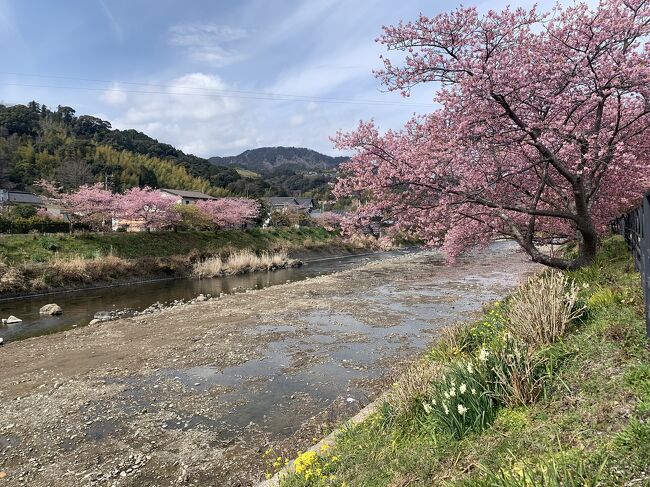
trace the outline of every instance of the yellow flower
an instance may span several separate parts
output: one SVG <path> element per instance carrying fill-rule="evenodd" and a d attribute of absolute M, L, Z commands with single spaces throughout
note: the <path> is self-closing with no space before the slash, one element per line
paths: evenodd
<path fill-rule="evenodd" d="M 303 475 L 307 478 L 311 476 L 311 468 L 317 460 L 317 453 L 314 451 L 307 451 L 297 457 L 294 464 L 296 473 Z"/>

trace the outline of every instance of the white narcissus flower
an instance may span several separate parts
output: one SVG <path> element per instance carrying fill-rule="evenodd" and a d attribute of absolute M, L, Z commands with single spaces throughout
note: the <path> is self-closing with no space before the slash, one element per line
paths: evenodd
<path fill-rule="evenodd" d="M 472 395 L 476 395 L 477 392 L 475 388 L 472 388 L 471 391 Z"/>
<path fill-rule="evenodd" d="M 468 373 L 472 374 L 474 371 L 473 367 L 471 362 L 470 361 L 467 365 L 467 369 Z"/>
<path fill-rule="evenodd" d="M 464 394 L 466 392 L 467 388 L 466 384 L 461 384 L 459 390 L 460 394 Z"/>
<path fill-rule="evenodd" d="M 451 397 L 455 397 L 456 396 L 456 392 L 455 387 L 452 387 L 449 392 L 449 396 Z"/>
<path fill-rule="evenodd" d="M 479 354 L 479 360 L 483 362 L 486 362 L 489 355 L 489 351 L 487 349 L 483 348 L 482 348 Z"/>
<path fill-rule="evenodd" d="M 459 414 L 462 416 L 466 413 L 468 409 L 464 406 L 462 404 L 458 404 L 457 409 Z"/>
<path fill-rule="evenodd" d="M 428 403 L 427 402 L 423 402 L 423 407 L 426 413 L 429 414 L 431 413 L 432 409 L 431 405 Z"/>
<path fill-rule="evenodd" d="M 443 408 L 446 415 L 450 414 L 449 413 L 449 410 L 447 404 L 445 403 L 443 403 Z"/>

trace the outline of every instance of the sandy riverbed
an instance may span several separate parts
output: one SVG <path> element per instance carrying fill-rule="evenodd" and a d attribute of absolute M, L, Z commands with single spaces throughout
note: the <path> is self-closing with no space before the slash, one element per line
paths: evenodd
<path fill-rule="evenodd" d="M 59 486 L 165 486 L 170 485 L 245 486 L 263 478 L 265 467 L 261 452 L 269 448 L 289 457 L 372 400 L 401 368 L 432 341 L 440 327 L 471 317 L 484 303 L 507 294 L 523 277 L 537 269 L 509 243 L 501 243 L 454 266 L 444 266 L 436 253 L 421 253 L 369 264 L 361 268 L 163 311 L 150 316 L 121 320 L 8 344 L 0 349 L 0 471 L 7 473 L 0 485 Z"/>

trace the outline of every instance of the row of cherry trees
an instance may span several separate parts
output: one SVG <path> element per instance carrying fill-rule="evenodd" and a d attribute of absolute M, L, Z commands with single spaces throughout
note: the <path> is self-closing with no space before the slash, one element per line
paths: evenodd
<path fill-rule="evenodd" d="M 63 193 L 50 182 L 42 181 L 40 185 L 46 194 L 50 204 L 60 207 L 68 216 L 72 224 L 82 223 L 99 230 L 114 218 L 127 222 L 138 222 L 145 230 L 161 230 L 174 227 L 181 223 L 186 213 L 180 204 L 157 189 L 133 187 L 121 195 L 104 189 L 100 184 L 82 186 L 74 193 Z M 258 216 L 260 207 L 258 202 L 245 198 L 220 198 L 213 200 L 199 201 L 196 205 L 197 211 L 201 216 L 203 222 L 217 229 L 237 228 L 252 221 Z"/>

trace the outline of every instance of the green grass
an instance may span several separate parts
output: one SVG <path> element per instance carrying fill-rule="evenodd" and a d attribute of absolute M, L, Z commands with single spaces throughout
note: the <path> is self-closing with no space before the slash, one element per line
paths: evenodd
<path fill-rule="evenodd" d="M 450 434 L 433 422 L 424 420 L 420 409 L 414 408 L 398 417 L 392 417 L 387 404 L 363 423 L 343 431 L 338 437 L 337 445 L 315 462 L 320 470 L 309 475 L 293 474 L 283 480 L 282 487 L 331 486 L 366 487 L 383 486 L 401 487 L 430 486 L 589 486 L 650 485 L 650 355 L 644 325 L 640 280 L 622 240 L 614 237 L 606 242 L 592 267 L 568 273 L 582 288 L 580 299 L 588 305 L 587 312 L 562 339 L 539 351 L 544 360 L 546 372 L 540 396 L 527 405 L 502 405 L 496 409 L 494 418 L 479 428 L 470 428 L 461 435 Z M 502 332 L 496 319 L 494 307 L 452 347 L 440 343 L 427 356 L 428 361 L 442 362 L 470 360 L 481 346 L 491 347 Z"/>
<path fill-rule="evenodd" d="M 249 249 L 256 251 L 323 246 L 341 244 L 336 236 L 320 228 L 305 228 L 295 229 L 274 228 L 270 229 L 233 230 L 214 232 L 185 232 L 86 234 L 64 235 L 7 235 L 0 237 L 0 261 L 9 264 L 18 264 L 26 262 L 46 262 L 56 256 L 81 256 L 89 258 L 111 254 L 128 259 L 146 257 L 168 257 L 176 255 L 186 255 L 193 251 L 201 253 L 213 253 L 235 249 Z"/>

